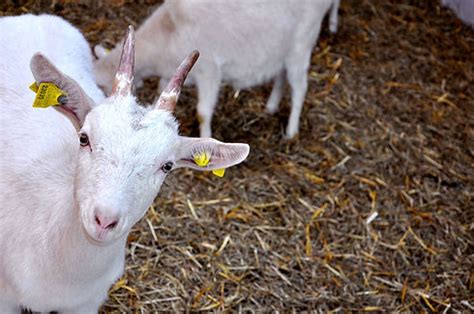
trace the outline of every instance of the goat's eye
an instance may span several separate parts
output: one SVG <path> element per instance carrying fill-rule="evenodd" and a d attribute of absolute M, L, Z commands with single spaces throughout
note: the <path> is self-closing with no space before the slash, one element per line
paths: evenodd
<path fill-rule="evenodd" d="M 89 139 L 87 135 L 88 134 L 82 133 L 81 132 L 79 139 L 80 145 L 84 147 L 84 146 L 88 146 L 89 144 Z"/>
<path fill-rule="evenodd" d="M 165 162 L 167 163 L 163 164 L 161 168 L 164 173 L 167 173 L 172 170 L 173 166 L 173 163 L 171 162 Z"/>

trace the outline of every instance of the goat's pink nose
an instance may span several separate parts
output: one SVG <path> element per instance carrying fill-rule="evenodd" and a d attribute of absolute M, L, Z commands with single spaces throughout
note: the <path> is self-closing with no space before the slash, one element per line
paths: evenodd
<path fill-rule="evenodd" d="M 105 230 L 110 230 L 117 226 L 117 225 L 119 221 L 119 217 L 115 215 L 104 215 L 97 211 L 96 210 L 95 217 L 95 222 L 98 227 Z"/>

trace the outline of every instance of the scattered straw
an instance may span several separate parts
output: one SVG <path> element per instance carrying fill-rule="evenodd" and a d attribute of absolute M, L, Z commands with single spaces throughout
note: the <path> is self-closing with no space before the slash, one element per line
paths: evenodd
<path fill-rule="evenodd" d="M 312 311 L 321 313 L 370 312 L 437 312 L 444 313 L 473 312 L 472 291 L 474 285 L 473 264 L 474 135 L 473 30 L 461 24 L 449 10 L 441 8 L 438 1 L 394 1 L 356 0 L 341 2 L 339 32 L 335 35 L 328 34 L 326 21 L 308 72 L 308 89 L 302 114 L 299 137 L 292 141 L 283 141 L 282 136 L 288 119 L 291 90 L 287 87 L 278 114 L 266 115 L 264 108 L 271 91 L 271 84 L 236 92 L 228 86 L 222 88 L 212 123 L 213 135 L 222 141 L 250 143 L 252 153 L 243 165 L 229 168 L 222 180 L 207 173 L 179 169 L 170 174 L 154 205 L 129 234 L 124 276 L 112 287 L 102 312 L 128 312 L 133 313 L 202 311 L 237 312 L 292 312 Z M 0 4 L 0 14 L 51 13 L 63 16 L 81 29 L 92 45 L 101 43 L 110 48 L 121 39 L 129 22 L 137 26 L 150 14 L 159 0 L 132 1 L 128 0 L 94 1 L 57 1 L 5 1 Z M 198 123 L 195 117 L 198 94 L 194 88 L 186 88 L 181 95 L 176 113 L 182 135 L 198 137 Z M 151 103 L 156 96 L 158 80 L 150 77 L 136 93 L 142 102 Z"/>

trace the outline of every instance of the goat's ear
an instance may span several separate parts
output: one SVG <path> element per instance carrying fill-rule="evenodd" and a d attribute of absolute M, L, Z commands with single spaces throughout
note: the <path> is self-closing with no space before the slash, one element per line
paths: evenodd
<path fill-rule="evenodd" d="M 30 66 L 37 85 L 44 82 L 52 83 L 67 94 L 63 105 L 55 106 L 51 106 L 55 109 L 66 116 L 70 120 L 77 130 L 80 130 L 87 114 L 92 108 L 94 104 L 92 100 L 84 91 L 79 84 L 56 68 L 46 57 L 39 53 L 37 53 L 31 58 Z"/>
<path fill-rule="evenodd" d="M 108 50 L 101 45 L 97 45 L 95 46 L 94 47 L 94 53 L 97 59 L 100 59 L 106 56 L 109 52 Z"/>
<path fill-rule="evenodd" d="M 178 159 L 176 162 L 176 167 L 188 167 L 193 169 L 206 171 L 226 168 L 240 163 L 246 159 L 249 153 L 249 145 L 238 143 L 224 143 L 211 138 L 196 138 L 180 137 L 179 146 Z"/>

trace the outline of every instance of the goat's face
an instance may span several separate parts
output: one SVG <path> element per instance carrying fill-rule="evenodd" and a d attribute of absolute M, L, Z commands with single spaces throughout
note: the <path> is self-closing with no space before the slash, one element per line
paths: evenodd
<path fill-rule="evenodd" d="M 125 236 L 133 225 L 141 218 L 152 203 L 168 172 L 175 168 L 188 167 L 200 170 L 210 170 L 230 167 L 243 161 L 250 151 L 247 144 L 227 144 L 211 139 L 190 138 L 178 136 L 178 124 L 175 120 L 173 113 L 181 88 L 186 76 L 197 59 L 198 53 L 194 52 L 182 63 L 155 105 L 146 109 L 139 105 L 131 93 L 133 78 L 133 29 L 130 28 L 124 46 L 112 93 L 102 104 L 95 106 L 92 101 L 76 82 L 62 73 L 41 54 L 36 54 L 31 61 L 31 68 L 37 82 L 51 82 L 67 93 L 67 99 L 63 105 L 53 107 L 66 116 L 73 124 L 78 132 L 78 140 L 79 152 L 75 183 L 76 199 L 79 209 L 81 222 L 87 235 L 92 242 L 104 245 Z M 197 156 L 205 157 L 205 164 Z"/>
<path fill-rule="evenodd" d="M 178 125 L 171 113 L 164 110 L 148 111 L 137 104 L 132 96 L 109 98 L 105 102 L 89 112 L 79 133 L 80 148 L 76 184 L 76 196 L 84 228 L 92 239 L 101 242 L 107 242 L 128 233 L 130 229 L 144 214 L 158 192 L 168 172 L 176 167 L 180 138 L 178 134 Z M 147 118 L 151 113 L 155 116 L 147 123 Z"/>

